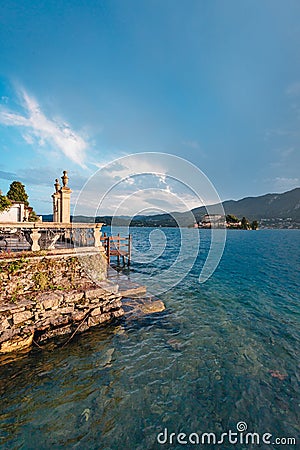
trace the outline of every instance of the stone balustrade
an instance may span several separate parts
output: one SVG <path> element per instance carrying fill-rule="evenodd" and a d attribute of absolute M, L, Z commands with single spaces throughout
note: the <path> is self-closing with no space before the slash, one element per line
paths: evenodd
<path fill-rule="evenodd" d="M 52 249 L 57 247 L 59 242 L 59 248 L 69 247 L 88 247 L 93 246 L 97 248 L 102 247 L 101 238 L 101 234 L 102 223 L 69 223 L 47 222 L 25 222 L 21 223 L 0 223 L 0 250 L 21 250 L 23 245 L 24 249 L 35 251 L 47 249 Z"/>

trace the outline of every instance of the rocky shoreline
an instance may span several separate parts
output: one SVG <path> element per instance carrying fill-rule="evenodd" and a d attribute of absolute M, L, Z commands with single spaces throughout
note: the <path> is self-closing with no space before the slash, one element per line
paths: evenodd
<path fill-rule="evenodd" d="M 126 310 L 131 315 L 150 314 L 164 310 L 164 305 L 160 300 L 145 296 L 146 288 L 124 280 L 123 276 L 118 277 L 123 287 L 115 281 L 110 281 L 107 277 L 107 264 L 104 256 L 98 252 L 87 252 L 79 257 L 69 250 L 39 256 L 35 255 L 18 258 L 8 258 L 0 260 L 0 354 L 22 350 L 33 345 L 41 346 L 50 339 L 63 335 L 67 335 L 66 342 L 75 334 L 124 316 Z M 89 276 L 90 271 L 97 273 L 98 281 L 93 283 Z M 82 258 L 86 258 L 84 265 Z"/>
<path fill-rule="evenodd" d="M 38 294 L 33 300 L 22 300 L 16 304 L 5 304 L 0 306 L 0 353 L 4 353 L 24 348 L 29 346 L 34 342 L 39 344 L 49 339 L 59 335 L 70 334 L 76 331 L 82 332 L 92 327 L 122 316 L 125 313 L 122 307 L 121 296 L 115 293 L 110 292 L 100 288 L 92 288 L 82 292 L 74 291 L 70 291 L 65 293 L 57 292 L 47 292 Z"/>

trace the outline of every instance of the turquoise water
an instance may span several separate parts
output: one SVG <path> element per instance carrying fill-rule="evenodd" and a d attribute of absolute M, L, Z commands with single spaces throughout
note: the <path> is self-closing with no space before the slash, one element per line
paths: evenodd
<path fill-rule="evenodd" d="M 168 433 L 195 433 L 212 432 L 218 435 L 229 430 L 236 431 L 236 424 L 241 421 L 246 422 L 250 432 L 273 434 L 272 443 L 275 437 L 294 437 L 298 439 L 298 446 L 228 444 L 207 444 L 202 448 L 275 448 L 299 448 L 300 372 L 299 344 L 300 340 L 299 265 L 300 230 L 229 231 L 221 263 L 211 278 L 204 284 L 198 284 L 199 273 L 209 246 L 209 230 L 201 230 L 202 251 L 188 274 L 179 284 L 160 296 L 167 306 L 164 312 L 128 321 L 123 319 L 116 323 L 78 336 L 65 348 L 36 349 L 13 362 L 0 366 L 1 409 L 0 414 L 0 435 L 1 449 L 58 449 L 62 448 L 89 449 L 126 449 L 197 448 L 197 445 L 161 444 L 157 443 L 157 435 L 167 427 Z M 162 229 L 166 236 L 166 249 L 153 260 L 133 262 L 130 277 L 135 280 L 147 282 L 152 276 L 159 277 L 164 284 L 164 269 L 170 266 L 178 254 L 179 229 Z M 145 252 L 149 249 L 149 229 L 132 229 L 134 244 Z M 185 230 L 185 238 L 192 247 L 196 230 Z M 183 258 L 182 265 L 183 273 L 191 262 Z M 155 238 L 160 244 L 162 236 L 158 234 Z"/>

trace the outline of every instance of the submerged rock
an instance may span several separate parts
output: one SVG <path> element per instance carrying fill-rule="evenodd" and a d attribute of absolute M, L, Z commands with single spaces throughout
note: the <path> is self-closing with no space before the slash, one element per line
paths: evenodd
<path fill-rule="evenodd" d="M 145 314 L 150 314 L 164 311 L 165 310 L 165 306 L 163 302 L 160 300 L 152 300 L 154 301 L 146 302 L 141 305 L 141 311 Z"/>
<path fill-rule="evenodd" d="M 115 350 L 116 349 L 113 348 L 109 349 L 104 353 L 103 358 L 101 358 L 98 364 L 99 365 L 103 367 L 111 367 L 111 363 L 113 354 L 114 354 Z"/>
<path fill-rule="evenodd" d="M 272 377 L 275 378 L 280 379 L 278 380 L 282 381 L 286 379 L 288 375 L 286 374 L 284 374 L 276 370 L 270 370 L 269 372 Z"/>
<path fill-rule="evenodd" d="M 172 349 L 178 351 L 180 351 L 185 345 L 185 343 L 180 341 L 180 340 L 173 338 L 172 338 L 167 341 L 167 342 Z"/>
<path fill-rule="evenodd" d="M 125 315 L 129 316 L 130 318 L 134 318 L 141 317 L 145 315 L 161 312 L 165 310 L 165 306 L 162 301 L 154 297 L 148 296 L 150 297 L 134 298 L 127 298 L 123 300 L 123 306 L 125 311 Z"/>
<path fill-rule="evenodd" d="M 32 332 L 32 334 L 28 336 L 29 335 L 22 336 L 18 335 L 13 337 L 9 340 L 2 342 L 0 346 L 0 353 L 8 353 L 10 352 L 22 350 L 26 348 L 29 348 L 32 344 L 34 334 Z"/>
<path fill-rule="evenodd" d="M 82 412 L 81 416 L 83 420 L 84 418 L 86 422 L 89 420 L 91 412 L 89 408 L 87 408 Z"/>
<path fill-rule="evenodd" d="M 125 328 L 122 326 L 118 326 L 114 329 L 113 333 L 116 335 L 125 335 L 126 333 Z"/>

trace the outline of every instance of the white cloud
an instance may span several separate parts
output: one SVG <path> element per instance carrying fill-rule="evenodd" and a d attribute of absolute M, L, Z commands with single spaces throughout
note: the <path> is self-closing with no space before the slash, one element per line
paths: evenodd
<path fill-rule="evenodd" d="M 182 145 L 187 146 L 185 147 L 189 147 L 193 149 L 200 149 L 200 145 L 198 141 L 194 140 L 188 140 L 186 141 L 182 141 Z"/>
<path fill-rule="evenodd" d="M 292 96 L 296 96 L 300 95 L 300 81 L 296 81 L 298 82 L 291 83 L 286 90 L 287 95 Z"/>
<path fill-rule="evenodd" d="M 25 128 L 26 132 L 23 131 L 23 136 L 27 143 L 32 144 L 37 142 L 42 148 L 47 144 L 53 145 L 58 149 L 69 159 L 82 167 L 85 167 L 85 161 L 88 144 L 79 134 L 72 130 L 69 124 L 61 120 L 47 118 L 41 109 L 37 101 L 24 90 L 20 91 L 24 111 L 24 115 L 11 112 L 3 108 L 0 111 L 0 123 L 10 126 Z"/>
<path fill-rule="evenodd" d="M 275 180 L 275 185 L 276 189 L 285 190 L 289 190 L 298 187 L 300 183 L 298 182 L 300 182 L 299 178 L 295 177 L 296 178 L 280 177 L 276 177 Z"/>
<path fill-rule="evenodd" d="M 218 199 L 209 186 L 209 182 L 199 169 L 180 158 L 165 154 L 144 153 L 146 154 L 134 154 L 125 158 L 121 158 L 100 169 L 89 179 L 77 198 L 75 215 L 82 214 L 91 215 L 120 214 L 127 215 L 136 214 L 159 206 L 154 212 L 186 211 L 196 207 L 218 203 Z M 70 187 L 72 188 L 71 178 Z"/>
<path fill-rule="evenodd" d="M 285 148 L 280 151 L 281 154 L 283 158 L 287 158 L 294 153 L 295 149 L 294 147 L 287 147 L 289 148 Z"/>
<path fill-rule="evenodd" d="M 110 214 L 119 216 L 120 215 L 133 215 L 131 216 L 142 214 L 157 214 L 176 211 L 184 212 L 199 206 L 199 200 L 187 193 L 185 194 L 172 193 L 157 187 L 133 190 L 124 190 L 121 186 L 121 189 L 110 192 L 108 196 L 103 198 L 98 204 L 96 215 Z"/>
<path fill-rule="evenodd" d="M 30 145 L 34 144 L 35 141 L 33 137 L 29 134 L 25 133 L 23 133 L 22 136 L 25 141 Z"/>

